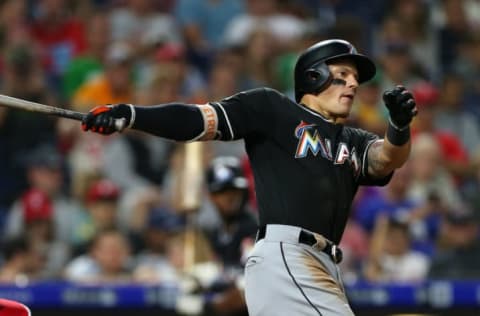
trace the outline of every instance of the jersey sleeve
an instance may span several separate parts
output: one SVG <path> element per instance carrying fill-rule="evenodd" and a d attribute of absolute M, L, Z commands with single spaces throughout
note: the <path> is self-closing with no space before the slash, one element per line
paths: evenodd
<path fill-rule="evenodd" d="M 359 185 L 379 186 L 383 186 L 388 184 L 393 174 L 393 172 L 388 175 L 384 177 L 378 178 L 372 177 L 368 172 L 368 151 L 374 143 L 383 141 L 379 136 L 370 132 L 360 129 L 353 129 L 352 132 L 356 148 L 357 148 L 360 160 L 361 166 L 359 175 L 357 180 Z"/>
<path fill-rule="evenodd" d="M 219 134 L 217 139 L 222 140 L 236 140 L 247 137 L 254 134 L 263 134 L 267 132 L 267 127 L 272 127 L 275 123 L 276 119 L 272 104 L 273 98 L 277 98 L 281 95 L 272 89 L 264 88 L 255 89 L 241 92 L 217 102 L 209 102 L 215 108 L 218 118 L 218 130 Z"/>

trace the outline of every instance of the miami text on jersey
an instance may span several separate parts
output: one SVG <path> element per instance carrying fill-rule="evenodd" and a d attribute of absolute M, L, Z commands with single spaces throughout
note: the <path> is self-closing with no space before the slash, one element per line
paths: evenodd
<path fill-rule="evenodd" d="M 347 161 L 351 163 L 355 174 L 358 174 L 360 167 L 359 159 L 358 159 L 355 147 L 349 148 L 347 144 L 340 142 L 337 147 L 335 157 L 333 157 L 331 140 L 327 138 L 322 138 L 315 126 L 315 124 L 308 124 L 303 121 L 302 120 L 295 130 L 295 137 L 299 139 L 296 151 L 295 158 L 303 158 L 307 156 L 309 151 L 315 156 L 319 154 L 324 158 L 334 162 L 334 164 L 343 164 Z"/>

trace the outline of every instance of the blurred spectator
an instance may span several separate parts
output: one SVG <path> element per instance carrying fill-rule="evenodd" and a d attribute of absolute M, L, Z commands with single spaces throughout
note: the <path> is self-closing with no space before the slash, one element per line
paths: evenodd
<path fill-rule="evenodd" d="M 449 74 L 443 78 L 440 96 L 438 103 L 438 109 L 435 115 L 435 126 L 438 130 L 442 130 L 450 132 L 462 141 L 463 147 L 467 150 L 470 157 L 480 149 L 480 129 L 475 118 L 465 111 L 463 100 L 465 86 L 463 78 L 454 74 Z"/>
<path fill-rule="evenodd" d="M 343 257 L 342 261 L 339 266 L 343 274 L 343 280 L 346 284 L 353 283 L 361 277 L 361 271 L 362 265 L 367 258 L 369 245 L 369 234 L 351 217 L 347 222 L 339 247 L 342 249 Z"/>
<path fill-rule="evenodd" d="M 48 208 L 52 208 L 51 213 L 51 217 L 53 221 L 53 235 L 60 241 L 66 241 L 70 240 L 73 224 L 73 219 L 80 210 L 78 205 L 73 201 L 66 197 L 63 191 L 63 159 L 55 147 L 49 144 L 43 144 L 32 149 L 26 159 L 26 170 L 29 187 L 28 191 L 25 191 L 23 197 L 29 197 L 28 192 L 35 192 L 44 196 L 45 203 L 51 204 Z M 7 218 L 5 234 L 8 237 L 18 236 L 24 233 L 26 228 L 25 221 L 25 212 L 29 210 L 24 204 L 26 200 L 20 198 L 12 205 Z M 38 204 L 32 204 L 34 207 Z"/>
<path fill-rule="evenodd" d="M 170 77 L 176 81 L 179 88 L 179 95 L 180 99 L 192 103 L 198 103 L 205 102 L 207 96 L 205 79 L 198 69 L 198 68 L 188 62 L 186 54 L 186 48 L 182 44 L 166 43 L 160 46 L 156 52 L 156 60 L 159 70 L 163 68 L 167 70 Z M 172 101 L 179 101 L 178 99 L 176 100 L 169 100 Z"/>
<path fill-rule="evenodd" d="M 124 190 L 134 190 L 152 186 L 159 188 L 163 186 L 163 179 L 168 165 L 173 143 L 165 140 L 157 140 L 148 135 L 134 131 L 129 131 L 122 136 L 113 139 L 104 147 L 104 154 L 105 164 L 103 168 L 106 175 L 116 183 Z"/>
<path fill-rule="evenodd" d="M 478 89 L 478 85 L 476 83 L 480 77 L 480 59 L 479 55 L 480 51 L 480 33 L 472 31 L 465 35 L 463 41 L 459 45 L 459 53 L 454 63 L 453 67 L 453 71 L 457 72 L 464 79 L 464 83 L 467 90 Z"/>
<path fill-rule="evenodd" d="M 60 240 L 56 235 L 54 213 L 52 200 L 43 192 L 37 189 L 32 189 L 24 194 L 21 199 L 21 205 L 23 213 L 24 234 L 19 236 L 25 236 L 28 243 L 29 251 L 31 255 L 29 259 L 30 268 L 32 269 L 31 274 L 38 278 L 46 279 L 59 277 L 59 271 L 67 261 L 70 255 L 70 251 L 68 243 L 64 240 Z"/>
<path fill-rule="evenodd" d="M 103 146 L 102 158 L 103 162 L 99 169 L 103 173 L 123 190 L 123 197 L 121 205 L 121 224 L 136 231 L 143 228 L 145 217 L 150 207 L 158 202 L 161 197 L 161 192 L 166 174 L 169 169 L 170 158 L 175 146 L 173 142 L 129 129 L 119 137 L 113 137 Z M 154 70 L 154 76 L 147 89 L 140 94 L 140 101 L 147 106 L 171 102 L 180 99 L 178 81 L 170 67 L 158 65 Z"/>
<path fill-rule="evenodd" d="M 64 273 L 66 279 L 74 282 L 88 284 L 110 284 L 127 283 L 132 281 L 130 255 L 130 246 L 128 241 L 122 233 L 113 229 L 98 232 L 91 244 L 89 252 L 73 259 L 66 267 Z"/>
<path fill-rule="evenodd" d="M 200 52 L 214 48 L 220 47 L 222 38 L 222 32 L 230 21 L 244 12 L 244 4 L 245 0 L 224 0 L 209 2 L 190 0 L 177 0 L 176 9 L 176 15 L 181 27 L 187 43 L 194 51 Z"/>
<path fill-rule="evenodd" d="M 472 170 L 472 175 L 464 180 L 459 188 L 463 198 L 473 209 L 480 209 L 480 194 L 479 196 L 480 188 L 480 168 L 477 167 Z M 478 161 L 480 158 L 480 151 L 474 154 L 473 161 Z"/>
<path fill-rule="evenodd" d="M 394 217 L 383 216 L 379 216 L 376 221 L 375 228 L 371 239 L 370 256 L 367 261 L 365 267 L 365 275 L 366 279 L 372 282 L 416 283 L 424 281 L 427 276 L 430 262 L 427 256 L 411 249 L 411 241 L 409 235 L 408 224 Z"/>
<path fill-rule="evenodd" d="M 138 102 L 149 105 L 165 103 L 182 100 L 193 103 L 198 102 L 205 102 L 207 96 L 205 79 L 198 69 L 187 61 L 185 47 L 181 44 L 171 42 L 167 42 L 151 47 L 145 47 L 142 58 L 137 60 L 136 67 L 138 95 Z"/>
<path fill-rule="evenodd" d="M 29 260 L 29 254 L 28 243 L 25 238 L 19 238 L 15 239 L 4 240 L 2 243 L 2 249 L 3 259 L 0 265 L 0 284 L 5 283 L 14 283 L 19 285 L 23 285 L 28 282 L 29 278 L 28 274 L 29 272 L 28 266 Z"/>
<path fill-rule="evenodd" d="M 375 29 L 374 39 L 373 44 L 374 56 L 380 57 L 383 52 L 384 48 L 387 43 L 405 41 L 404 35 L 402 32 L 402 24 L 400 18 L 396 16 L 392 15 L 385 15 L 382 21 L 378 28 Z"/>
<path fill-rule="evenodd" d="M 261 1 L 251 0 L 246 0 L 246 7 L 247 11 L 244 14 L 234 17 L 226 27 L 223 36 L 223 45 L 228 46 L 243 46 L 248 44 L 248 40 L 256 29 L 265 29 L 272 34 L 277 44 L 281 47 L 287 46 L 290 42 L 303 36 L 306 31 L 306 26 L 305 22 L 292 15 L 283 13 L 279 11 L 279 0 L 265 0 Z"/>
<path fill-rule="evenodd" d="M 0 107 L 0 150 L 2 154 L 0 158 L 0 204 L 9 205 L 18 194 L 26 188 L 25 170 L 20 163 L 32 148 L 43 142 L 56 142 L 55 125 L 55 119 L 45 115 L 40 115 L 26 111 L 22 111 Z M 0 85 L 1 93 L 11 96 L 45 104 L 55 104 L 49 94 L 45 84 L 45 78 L 32 45 L 27 43 L 23 43 L 6 47 L 4 53 L 5 57 Z"/>
<path fill-rule="evenodd" d="M 111 140 L 108 144 L 104 145 L 104 163 L 103 170 L 104 174 L 118 185 L 123 190 L 123 198 L 121 202 L 121 223 L 131 229 L 140 230 L 143 225 L 141 222 L 149 208 L 159 203 L 163 197 L 162 191 L 167 173 L 169 169 L 170 158 L 174 149 L 174 143 L 157 137 L 136 131 L 131 130 L 125 132 L 121 137 L 117 137 Z"/>
<path fill-rule="evenodd" d="M 200 68 L 202 71 L 207 72 L 210 66 L 212 57 L 217 49 L 222 46 L 223 32 L 232 19 L 244 12 L 244 4 L 245 0 L 227 0 L 207 1 L 185 0 L 177 0 L 175 10 L 175 14 L 183 35 L 185 39 L 185 43 L 188 48 L 192 63 Z"/>
<path fill-rule="evenodd" d="M 171 41 L 179 42 L 180 38 L 178 29 L 172 16 L 159 12 L 155 7 L 154 1 L 148 0 L 127 0 L 125 6 L 114 9 L 110 14 L 112 40 L 116 41 L 127 42 L 136 48 L 135 45 L 144 45 L 150 43 L 159 43 Z"/>
<path fill-rule="evenodd" d="M 456 61 L 459 56 L 461 49 L 461 44 L 471 31 L 470 32 L 469 22 L 467 18 L 468 11 L 466 9 L 464 5 L 465 1 L 449 0 L 435 2 L 438 4 L 436 8 L 434 17 L 439 29 L 439 43 L 436 50 L 441 64 L 441 72 L 448 72 L 452 71 Z"/>
<path fill-rule="evenodd" d="M 128 102 L 133 99 L 133 74 L 132 61 L 133 55 L 132 48 L 127 44 L 123 42 L 114 42 L 109 46 L 105 62 L 105 69 L 102 73 L 81 85 L 73 97 L 73 108 L 80 111 L 88 111 L 92 106 L 104 104 L 113 104 L 117 103 Z"/>
<path fill-rule="evenodd" d="M 67 67 L 63 76 L 63 94 L 68 100 L 74 96 L 78 88 L 94 76 L 101 72 L 102 72 L 110 39 L 110 32 L 107 15 L 102 12 L 93 14 L 95 15 L 89 18 L 87 41 L 88 46 L 84 52 L 71 60 Z"/>
<path fill-rule="evenodd" d="M 432 259 L 432 265 L 430 270 L 429 277 L 435 279 L 476 279 L 480 278 L 480 269 L 478 265 L 480 258 L 479 224 L 478 215 L 471 210 L 465 209 L 458 209 L 449 213 L 444 217 L 439 238 L 439 247 L 438 251 Z"/>
<path fill-rule="evenodd" d="M 408 191 L 412 181 L 412 170 L 410 164 L 405 164 L 403 167 L 398 169 L 394 174 L 388 185 L 378 190 L 376 194 L 370 194 L 361 199 L 356 202 L 357 206 L 354 212 L 354 219 L 368 232 L 372 232 L 374 228 L 377 217 L 384 213 L 387 216 L 401 216 L 404 218 L 408 218 L 411 214 L 417 205 L 416 203 L 407 196 Z"/>
<path fill-rule="evenodd" d="M 86 48 L 86 41 L 83 21 L 75 19 L 70 13 L 66 0 L 40 0 L 35 3 L 35 10 L 38 14 L 34 18 L 31 28 L 32 35 L 36 43 L 40 45 L 41 53 L 41 58 L 44 68 L 49 76 L 49 86 L 53 88 L 55 92 L 60 92 L 61 86 L 60 80 L 72 58 L 83 52 Z"/>
<path fill-rule="evenodd" d="M 383 214 L 389 217 L 394 217 L 399 218 L 409 225 L 409 232 L 411 236 L 412 247 L 417 250 L 430 254 L 433 250 L 434 246 L 434 241 L 437 235 L 440 216 L 443 209 L 438 197 L 436 196 L 429 196 L 424 200 L 416 200 L 409 196 L 410 188 L 413 184 L 414 178 L 412 176 L 415 171 L 409 162 L 395 172 L 389 184 L 378 191 L 378 194 L 370 194 L 366 195 L 358 201 L 355 210 L 354 217 L 368 232 L 372 232 L 377 218 Z"/>
<path fill-rule="evenodd" d="M 397 31 L 401 38 L 393 38 L 393 40 L 403 40 L 408 43 L 411 48 L 411 53 L 414 64 L 421 74 L 431 79 L 436 78 L 439 74 L 437 54 L 436 50 L 437 46 L 437 33 L 430 17 L 430 12 L 429 3 L 422 0 L 394 0 L 392 4 L 390 12 L 386 19 L 392 19 L 397 20 Z M 390 40 L 387 33 L 387 37 L 382 40 Z"/>
<path fill-rule="evenodd" d="M 12 44 L 16 44 L 16 38 L 18 37 L 18 33 L 23 33 L 28 32 L 28 22 L 27 20 L 28 10 L 27 0 L 6 0 L 1 3 L 0 8 L 0 47 L 4 48 L 5 45 Z"/>
<path fill-rule="evenodd" d="M 155 208 L 149 210 L 147 221 L 144 230 L 137 232 L 139 238 L 143 238 L 143 250 L 136 256 L 135 263 L 134 277 L 135 281 L 148 284 L 157 284 L 160 282 L 168 282 L 177 281 L 176 276 L 177 273 L 169 261 L 167 255 L 167 247 L 170 237 L 184 229 L 185 224 L 181 217 L 173 213 L 173 210 L 166 208 Z"/>
<path fill-rule="evenodd" d="M 446 209 L 457 208 L 461 203 L 461 198 L 455 184 L 454 179 L 450 173 L 443 167 L 442 160 L 441 149 L 435 138 L 428 134 L 419 134 L 415 139 L 412 145 L 412 149 L 410 159 L 412 167 L 411 180 L 411 184 L 408 188 L 408 196 L 418 203 L 423 203 L 433 197 L 439 201 L 440 205 Z"/>
<path fill-rule="evenodd" d="M 239 88 L 238 74 L 233 67 L 233 70 L 227 59 L 224 54 L 223 59 L 218 60 L 213 66 L 209 76 L 208 88 L 209 92 L 209 100 L 220 100 L 227 97 L 232 95 L 237 92 Z"/>
<path fill-rule="evenodd" d="M 100 179 L 93 182 L 89 187 L 86 193 L 85 202 L 86 211 L 81 213 L 82 216 L 75 220 L 75 225 L 72 231 L 72 241 L 75 248 L 73 253 L 78 254 L 86 252 L 89 244 L 95 235 L 101 231 L 114 229 L 119 227 L 118 202 L 120 195 L 120 190 L 115 183 L 107 179 Z"/>
<path fill-rule="evenodd" d="M 145 69 L 147 73 L 143 73 L 146 79 L 146 86 L 139 89 L 138 100 L 139 104 L 152 105 L 161 104 L 173 102 L 182 99 L 181 94 L 181 87 L 179 77 L 175 75 L 175 67 L 168 64 L 158 64 L 153 65 L 147 63 L 144 64 L 149 67 Z"/>
<path fill-rule="evenodd" d="M 383 103 L 382 98 L 383 91 L 380 91 L 380 83 L 381 79 L 379 75 L 377 75 L 371 80 L 358 89 L 355 101 L 356 103 L 352 109 L 353 123 L 364 129 L 375 133 L 380 136 L 383 136 L 386 128 L 387 115 L 386 108 Z"/>
<path fill-rule="evenodd" d="M 250 88 L 254 88 L 266 86 L 271 86 L 273 83 L 273 61 L 275 60 L 276 46 L 276 42 L 273 38 L 271 32 L 267 29 L 258 28 L 251 30 L 250 35 L 245 43 L 244 64 L 245 65 L 242 85 Z"/>
<path fill-rule="evenodd" d="M 473 30 L 468 33 L 470 34 L 464 36 L 465 38 L 459 47 L 459 53 L 454 66 L 454 71 L 463 82 L 462 84 L 463 88 L 462 91 L 463 95 L 460 96 L 462 100 L 462 110 L 469 114 L 472 114 L 477 124 L 480 122 L 480 107 L 478 107 L 478 101 L 480 94 L 480 68 L 480 60 L 479 56 L 480 50 L 480 32 Z"/>
<path fill-rule="evenodd" d="M 240 82 L 239 78 L 239 74 L 232 63 L 235 63 L 235 57 L 229 52 L 224 52 L 222 58 L 218 59 L 215 64 L 214 64 L 210 73 L 208 85 L 209 96 L 208 100 L 220 100 L 236 93 L 239 89 Z M 245 148 L 242 141 L 235 141 L 231 142 L 215 142 L 211 144 L 213 157 L 222 156 L 231 156 L 242 157 L 246 155 Z"/>
<path fill-rule="evenodd" d="M 461 140 L 453 134 L 447 131 L 435 128 L 435 115 L 437 108 L 439 92 L 437 88 L 428 82 L 422 82 L 414 86 L 412 92 L 416 101 L 419 112 L 413 121 L 412 130 L 412 136 L 413 140 L 420 134 L 430 135 L 435 141 L 439 147 L 440 161 L 449 172 L 458 177 L 462 177 L 470 172 L 468 153 L 462 144 Z"/>
<path fill-rule="evenodd" d="M 382 82 L 380 90 L 383 91 L 390 89 L 399 84 L 409 88 L 413 86 L 423 79 L 415 72 L 414 61 L 411 54 L 411 45 L 407 42 L 403 40 L 398 41 L 386 42 L 381 49 L 382 51 L 379 58 L 382 72 L 381 73 Z"/>

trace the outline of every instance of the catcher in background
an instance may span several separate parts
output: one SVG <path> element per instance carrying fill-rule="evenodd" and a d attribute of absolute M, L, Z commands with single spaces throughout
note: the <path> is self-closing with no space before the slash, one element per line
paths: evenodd
<path fill-rule="evenodd" d="M 358 86 L 372 78 L 377 70 L 374 63 L 367 57 L 358 53 L 354 46 L 343 40 L 333 39 L 316 43 L 301 54 L 295 66 L 295 101 L 267 87 L 241 92 L 225 99 L 204 104 L 185 104 L 175 103 L 144 107 L 125 104 L 99 106 L 91 110 L 82 123 L 82 129 L 108 135 L 115 132 L 115 119 L 125 119 L 128 127 L 177 141 L 244 140 L 253 171 L 259 211 L 259 227 L 256 243 L 246 263 L 245 272 L 245 295 L 250 316 L 267 315 L 353 315 L 345 294 L 337 264 L 342 260 L 342 252 L 337 246 L 341 239 L 353 199 L 359 185 L 386 185 L 395 169 L 403 165 L 410 152 L 410 122 L 417 112 L 416 105 L 411 93 L 401 86 L 385 92 L 383 98 L 390 115 L 387 130 L 383 139 L 364 130 L 348 127 L 343 124 L 349 115 Z"/>

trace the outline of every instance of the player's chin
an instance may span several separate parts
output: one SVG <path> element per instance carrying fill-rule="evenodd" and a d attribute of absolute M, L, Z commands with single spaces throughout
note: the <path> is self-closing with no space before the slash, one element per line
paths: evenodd
<path fill-rule="evenodd" d="M 346 104 L 343 103 L 339 104 L 337 111 L 337 113 L 336 113 L 338 117 L 346 118 L 349 116 L 352 106 L 352 104 Z"/>

